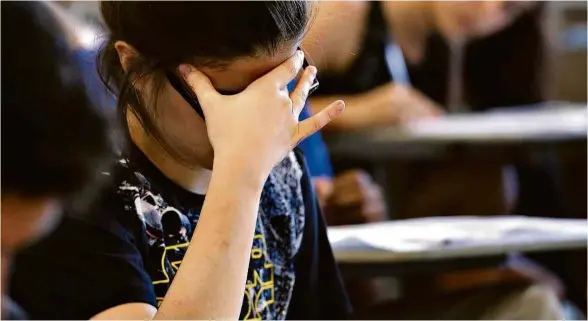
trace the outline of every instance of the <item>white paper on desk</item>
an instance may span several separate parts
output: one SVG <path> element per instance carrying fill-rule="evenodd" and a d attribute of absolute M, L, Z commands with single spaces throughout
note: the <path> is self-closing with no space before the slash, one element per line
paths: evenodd
<path fill-rule="evenodd" d="M 379 223 L 329 228 L 328 235 L 333 247 L 347 247 L 354 245 L 397 252 L 411 252 L 429 250 L 449 244 L 470 243 L 503 243 L 509 240 L 524 240 L 532 242 L 533 238 L 554 236 L 585 237 L 588 233 L 587 220 L 565 219 L 552 219 L 534 218 L 519 216 L 504 216 L 500 217 L 439 217 L 385 222 Z"/>
<path fill-rule="evenodd" d="M 474 139 L 496 139 L 510 137 L 544 136 L 567 135 L 578 133 L 585 133 L 588 125 L 587 118 L 587 107 L 552 108 L 542 108 L 534 110 L 502 110 L 482 113 L 460 114 L 452 114 L 436 119 L 417 120 L 404 126 L 402 130 L 413 137 L 455 139 L 463 138 Z"/>

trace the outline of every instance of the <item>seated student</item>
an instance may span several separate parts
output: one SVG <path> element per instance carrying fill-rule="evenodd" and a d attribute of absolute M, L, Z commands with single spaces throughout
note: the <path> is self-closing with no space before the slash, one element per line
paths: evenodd
<path fill-rule="evenodd" d="M 278 143 L 291 146 L 335 117 L 343 103 L 332 103 L 319 118 L 306 120 L 295 130 L 297 118 L 316 70 L 312 67 L 305 70 L 297 88 L 290 95 L 283 89 L 297 73 L 302 61 L 295 49 L 311 18 L 312 6 L 307 2 L 262 2 L 234 2 L 230 6 L 205 2 L 102 2 L 101 11 L 110 35 L 100 59 L 100 75 L 118 94 L 118 111 L 128 139 L 124 153 L 109 174 L 112 181 L 102 191 L 89 216 L 66 218 L 55 234 L 41 246 L 30 249 L 20 257 L 11 293 L 34 317 L 75 319 L 90 318 L 149 318 L 154 316 L 165 318 L 256 318 L 273 319 L 344 318 L 348 312 L 348 305 L 326 234 L 325 226 L 314 196 L 303 158 L 298 152 L 291 153 L 263 177 L 263 169 L 272 167 L 283 149 L 264 143 L 262 137 L 278 135 Z M 225 212 L 230 206 L 256 190 L 264 186 L 258 197 L 259 213 Z M 215 200 L 228 202 L 225 208 L 217 206 L 215 215 L 206 214 L 212 192 L 240 184 L 244 195 L 215 194 Z M 278 104 L 246 109 L 246 104 L 264 105 L 280 100 L 287 105 L 288 115 L 268 124 L 265 112 L 274 114 Z M 240 276 L 239 271 L 225 270 L 250 257 L 249 271 Z M 237 299 L 242 313 L 232 313 L 236 297 L 226 290 L 239 285 L 243 290 Z M 220 91 L 235 93 L 247 88 L 243 93 L 223 96 L 204 90 L 212 85 Z M 229 235 L 248 235 L 250 242 L 230 242 Z M 203 105 L 211 104 L 199 115 L 192 89 Z M 193 273 L 210 271 L 212 278 L 192 278 Z M 232 140 L 238 148 L 219 149 L 219 145 Z M 216 176 L 227 166 L 234 166 L 230 176 Z M 296 134 L 293 140 L 279 138 L 282 131 Z M 255 129 L 247 130 L 238 118 L 246 118 Z M 258 158 L 260 147 L 262 152 L 276 151 L 271 157 Z M 217 299 L 227 299 L 225 314 Z M 210 226 L 215 218 L 224 222 L 222 226 Z M 184 63 L 194 64 L 199 70 L 187 68 Z M 197 245 L 212 243 L 208 250 Z M 259 96 L 244 95 L 254 90 Z M 285 61 L 284 68 L 273 69 Z"/>
<path fill-rule="evenodd" d="M 47 3 L 3 3 L 3 15 L 4 25 L 20 29 L 20 34 L 6 35 L 4 43 L 13 49 L 2 57 L 5 67 L 2 75 L 13 81 L 2 83 L 5 90 L 4 113 L 6 124 L 3 129 L 8 133 L 24 130 L 20 138 L 25 140 L 5 139 L 3 146 L 5 153 L 3 168 L 6 173 L 2 179 L 3 222 L 2 245 L 2 283 L 6 287 L 12 255 L 14 251 L 39 237 L 52 228 L 61 208 L 70 207 L 74 200 L 79 204 L 89 199 L 81 196 L 80 189 L 93 190 L 93 182 L 110 151 L 105 116 L 88 101 L 80 82 L 81 76 L 75 65 L 71 47 L 75 47 L 75 37 L 68 28 L 57 7 Z M 241 186 L 250 184 L 245 180 L 226 186 L 220 186 L 225 201 L 217 198 L 218 184 L 209 188 L 207 206 L 200 215 L 207 217 L 206 212 L 220 212 L 214 208 L 219 207 L 238 194 L 246 211 L 236 211 L 235 215 L 253 217 L 257 214 L 258 197 L 254 195 L 248 201 Z M 256 156 L 260 160 L 277 158 L 283 149 L 292 145 L 283 140 L 291 135 L 295 122 L 290 121 L 286 123 L 269 121 L 277 131 L 264 127 L 277 135 L 252 135 L 259 138 Z M 224 122 L 234 118 L 240 121 L 232 125 L 246 125 L 227 129 L 216 127 L 222 135 L 228 130 L 232 132 L 251 132 L 248 126 L 260 120 L 243 117 L 237 113 L 232 114 L 208 112 L 208 118 L 212 126 L 217 118 Z M 8 297 L 3 296 L 3 319 L 24 318 L 24 314 Z M 263 114 L 269 120 L 283 118 L 291 113 L 289 109 L 276 109 L 276 105 L 267 100 Z M 248 259 L 239 260 L 233 256 L 231 266 L 218 266 L 215 270 L 225 279 L 227 270 L 247 270 Z M 327 122 L 327 118 L 316 118 L 300 124 L 301 134 L 292 139 L 296 141 L 319 128 L 313 122 Z M 226 310 L 232 310 L 226 303 L 226 296 L 243 293 L 244 283 L 232 289 L 225 287 L 223 299 L 215 301 Z M 28 61 L 38 61 L 37 68 L 45 77 L 30 77 L 22 71 Z M 240 243 L 252 237 L 252 233 L 229 233 L 224 241 Z M 234 175 L 244 171 L 232 165 L 226 168 L 220 168 L 215 173 Z M 229 146 L 239 146 L 238 142 L 229 140 L 222 144 L 217 139 L 216 150 L 222 150 Z M 212 247 L 217 240 L 210 238 L 198 243 L 199 247 Z M 200 225 L 202 230 L 215 223 L 216 215 Z M 250 173 L 256 172 L 263 162 L 256 162 L 246 170 Z M 192 287 L 192 294 L 210 291 Z M 245 97 L 254 97 L 256 92 L 249 90 Z M 27 143 L 28 149 L 20 151 L 21 143 Z M 248 258 L 249 247 L 245 247 L 244 257 Z M 62 126 L 64 120 L 70 120 L 70 126 Z M 63 78 L 62 70 L 66 70 L 68 78 Z M 247 208 L 246 204 L 253 204 L 253 210 Z M 230 217 L 233 211 L 223 210 Z M 214 104 L 228 106 L 221 101 Z M 239 105 L 247 110 L 247 103 Z M 283 65 L 281 70 L 288 70 L 287 65 Z M 112 317 L 120 318 L 125 315 L 119 314 Z M 260 186 L 254 194 L 262 192 Z M 311 130 L 305 135 L 305 128 Z M 26 45 L 22 41 L 32 41 Z M 221 315 L 229 315 L 222 311 Z"/>
<path fill-rule="evenodd" d="M 107 135 L 108 123 L 103 115 L 89 100 L 80 84 L 81 76 L 68 49 L 69 45 L 63 30 L 47 5 L 40 2 L 9 2 L 2 4 L 2 43 L 4 47 L 2 54 L 2 116 L 2 177 L 1 181 L 2 221 L 2 319 L 23 318 L 22 312 L 5 296 L 12 265 L 12 258 L 17 251 L 45 235 L 57 225 L 63 208 L 75 205 L 79 207 L 90 197 L 98 180 L 98 174 L 105 165 L 110 152 L 110 142 Z"/>
<path fill-rule="evenodd" d="M 505 29 L 533 6 L 533 1 L 521 2 L 497 1 L 468 2 L 460 3 L 445 1 L 436 2 L 360 1 L 336 1 L 322 4 L 315 23 L 305 37 L 303 42 L 314 63 L 321 68 L 321 88 L 311 100 L 319 105 L 321 101 L 330 99 L 334 96 L 343 97 L 348 101 L 348 112 L 329 126 L 329 130 L 344 130 L 402 123 L 413 119 L 438 115 L 444 108 L 438 103 L 447 103 L 433 100 L 411 85 L 411 78 L 426 61 L 427 47 L 439 35 L 449 43 L 458 44 L 466 41 L 491 35 Z M 419 76 L 436 79 L 445 75 L 430 72 Z M 445 85 L 434 89 L 445 93 L 449 87 Z M 443 78 L 439 82 L 444 84 L 451 80 Z"/>

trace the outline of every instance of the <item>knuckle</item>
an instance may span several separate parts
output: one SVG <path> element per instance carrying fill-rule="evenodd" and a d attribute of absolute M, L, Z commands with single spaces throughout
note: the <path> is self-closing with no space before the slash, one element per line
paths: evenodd
<path fill-rule="evenodd" d="M 315 132 L 321 129 L 322 127 L 322 126 L 320 118 L 317 118 L 313 123 L 313 128 Z"/>
<path fill-rule="evenodd" d="M 293 102 L 291 98 L 286 95 L 280 95 L 279 100 L 282 105 L 287 107 L 291 107 L 293 104 Z"/>
<path fill-rule="evenodd" d="M 299 98 L 303 104 L 307 99 L 308 97 L 308 92 L 305 90 L 304 90 L 299 93 Z"/>
<path fill-rule="evenodd" d="M 292 64 L 290 69 L 290 76 L 294 77 L 295 76 L 298 74 L 298 66 L 296 64 Z"/>

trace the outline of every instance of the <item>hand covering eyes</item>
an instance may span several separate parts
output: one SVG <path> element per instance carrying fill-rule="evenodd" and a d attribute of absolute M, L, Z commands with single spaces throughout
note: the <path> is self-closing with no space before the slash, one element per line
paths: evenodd
<path fill-rule="evenodd" d="M 196 112 L 199 116 L 205 119 L 204 113 L 196 95 L 187 83 L 180 77 L 175 73 L 171 71 L 166 71 L 166 77 L 170 84 Z M 309 90 L 308 95 L 312 94 L 318 88 L 319 84 L 318 80 L 315 78 Z M 237 94 L 237 92 L 225 92 L 221 91 L 218 93 L 225 95 L 230 95 Z M 303 61 L 303 70 L 310 65 L 305 58 Z M 297 80 L 293 80 L 294 82 Z"/>

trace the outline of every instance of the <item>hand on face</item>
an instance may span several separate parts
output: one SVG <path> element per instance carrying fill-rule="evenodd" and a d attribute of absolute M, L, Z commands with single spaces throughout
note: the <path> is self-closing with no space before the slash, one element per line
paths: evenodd
<path fill-rule="evenodd" d="M 415 120 L 425 118 L 437 117 L 443 114 L 443 109 L 437 104 L 412 87 L 407 85 L 389 83 L 375 89 L 372 96 L 378 101 L 374 110 L 369 111 L 376 122 L 383 124 L 403 124 Z"/>
<path fill-rule="evenodd" d="M 359 170 L 351 170 L 339 175 L 334 178 L 331 189 L 331 194 L 326 198 L 324 208 L 327 221 L 330 225 L 355 224 L 382 221 L 386 219 L 386 206 L 382 192 L 379 186 L 373 182 L 370 176 L 366 172 Z"/>
<path fill-rule="evenodd" d="M 250 170 L 259 170 L 264 176 L 301 141 L 323 127 L 343 111 L 345 104 L 341 101 L 333 102 L 318 114 L 302 122 L 298 122 L 299 115 L 304 105 L 310 87 L 316 75 L 316 68 L 312 66 L 305 69 L 293 92 L 289 94 L 286 88 L 287 84 L 297 76 L 303 61 L 303 53 L 299 51 L 276 68 L 252 83 L 240 94 L 225 96 L 218 93 L 204 74 L 192 66 L 183 65 L 179 68 L 185 79 L 198 97 L 206 118 L 207 132 L 215 154 L 215 163 L 219 158 L 246 163 Z"/>

